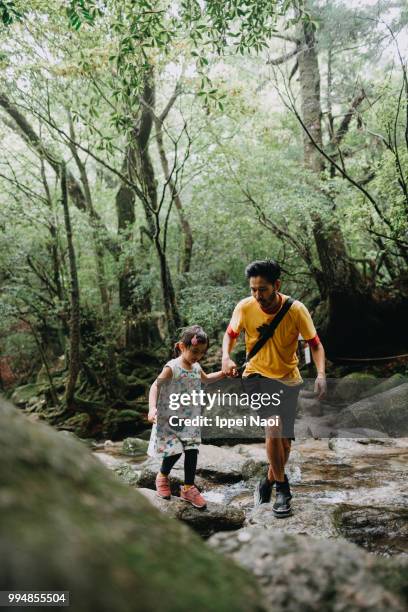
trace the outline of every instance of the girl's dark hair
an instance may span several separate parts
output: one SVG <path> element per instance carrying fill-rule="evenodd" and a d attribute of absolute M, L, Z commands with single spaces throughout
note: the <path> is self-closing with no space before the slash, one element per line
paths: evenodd
<path fill-rule="evenodd" d="M 181 353 L 179 346 L 179 342 L 183 342 L 183 343 L 187 348 L 197 343 L 200 344 L 206 344 L 209 348 L 209 338 L 201 326 L 197 325 L 191 325 L 193 326 L 186 327 L 181 330 L 180 336 L 178 342 L 175 343 L 174 348 L 174 354 L 177 358 Z M 192 342 L 194 337 L 196 341 Z"/>

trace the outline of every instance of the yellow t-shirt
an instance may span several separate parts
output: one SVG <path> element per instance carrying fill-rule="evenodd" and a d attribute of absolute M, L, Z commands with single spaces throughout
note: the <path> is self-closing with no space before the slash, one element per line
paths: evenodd
<path fill-rule="evenodd" d="M 290 385 L 302 381 L 297 365 L 299 360 L 296 354 L 299 334 L 306 340 L 310 340 L 316 336 L 316 330 L 309 312 L 302 302 L 296 300 L 277 327 L 272 338 L 268 339 L 266 343 L 250 361 L 246 367 L 244 377 L 252 373 L 257 373 L 270 378 L 287 380 Z M 257 328 L 265 324 L 271 323 L 277 313 L 271 315 L 263 311 L 255 298 L 249 297 L 240 301 L 235 308 L 230 323 L 229 330 L 238 335 L 243 329 L 245 333 L 246 353 L 248 353 L 259 338 L 259 332 Z M 281 307 L 289 296 L 279 294 L 282 298 Z"/>

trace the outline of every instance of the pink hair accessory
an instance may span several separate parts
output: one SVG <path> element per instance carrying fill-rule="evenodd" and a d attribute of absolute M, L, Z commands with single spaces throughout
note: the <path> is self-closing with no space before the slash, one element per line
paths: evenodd
<path fill-rule="evenodd" d="M 193 345 L 197 345 L 199 342 L 197 337 L 196 334 L 191 338 L 191 344 Z"/>

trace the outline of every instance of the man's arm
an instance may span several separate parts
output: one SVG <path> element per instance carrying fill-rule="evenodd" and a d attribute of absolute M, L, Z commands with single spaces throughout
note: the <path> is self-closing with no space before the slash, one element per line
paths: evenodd
<path fill-rule="evenodd" d="M 231 337 L 227 330 L 224 335 L 223 339 L 222 350 L 222 371 L 225 375 L 230 376 L 234 376 L 237 369 L 236 363 L 231 359 L 230 355 L 237 341 L 237 337 Z"/>
<path fill-rule="evenodd" d="M 309 344 L 313 361 L 316 367 L 317 373 L 317 377 L 315 382 L 314 391 L 318 394 L 318 398 L 321 399 L 325 397 L 327 389 L 326 381 L 325 368 L 325 353 L 324 348 L 320 341 L 316 343 L 309 342 Z"/>

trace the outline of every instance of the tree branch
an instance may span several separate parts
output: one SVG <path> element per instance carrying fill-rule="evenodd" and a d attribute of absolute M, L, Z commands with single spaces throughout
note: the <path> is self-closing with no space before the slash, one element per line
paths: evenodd
<path fill-rule="evenodd" d="M 284 63 L 301 52 L 301 47 L 297 46 L 294 50 L 274 59 L 270 59 L 265 63 L 268 65 L 276 66 Z"/>
<path fill-rule="evenodd" d="M 349 126 L 357 108 L 362 102 L 365 99 L 366 95 L 363 89 L 356 96 L 353 100 L 348 111 L 344 116 L 341 122 L 339 127 L 335 133 L 329 144 L 334 147 L 338 147 L 348 130 Z"/>

